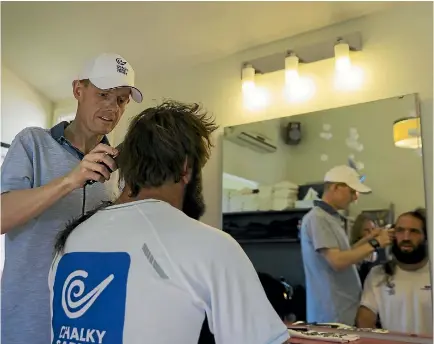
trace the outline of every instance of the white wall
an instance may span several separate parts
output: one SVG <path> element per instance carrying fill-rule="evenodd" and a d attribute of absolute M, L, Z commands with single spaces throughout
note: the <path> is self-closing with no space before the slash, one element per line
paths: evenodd
<path fill-rule="evenodd" d="M 170 97 L 178 100 L 201 102 L 213 113 L 221 126 L 226 126 L 315 111 L 412 93 L 419 93 L 422 103 L 425 167 L 428 195 L 427 207 L 431 212 L 432 220 L 433 142 L 432 100 L 433 88 L 432 82 L 433 68 L 433 8 L 431 2 L 407 2 L 387 11 L 320 30 L 255 48 L 225 59 L 168 77 L 161 75 L 138 81 L 138 85 L 143 89 L 146 102 L 139 106 L 132 105 L 116 130 L 115 135 L 116 141 L 120 141 L 125 134 L 128 116 L 136 113 L 159 100 Z M 334 71 L 333 60 L 322 61 L 304 67 L 302 71 L 313 75 L 317 84 L 317 91 L 313 99 L 305 103 L 289 106 L 278 99 L 270 106 L 263 111 L 255 113 L 244 111 L 242 107 L 240 84 L 240 69 L 243 62 L 285 50 L 294 45 L 309 45 L 359 30 L 364 40 L 364 51 L 356 55 L 355 61 L 365 70 L 366 78 L 361 88 L 353 92 L 337 92 L 330 85 Z M 216 138 L 216 145 L 211 160 L 204 169 L 204 190 L 208 210 L 203 221 L 220 228 L 221 220 L 221 204 L 222 148 L 220 131 Z M 281 91 L 284 75 L 282 71 L 261 77 L 260 83 L 276 94 Z"/>
<path fill-rule="evenodd" d="M 10 144 L 17 133 L 26 127 L 35 126 L 47 128 L 51 125 L 53 105 L 51 101 L 39 93 L 16 75 L 8 68 L 3 65 L 1 67 L 1 141 Z"/>
<path fill-rule="evenodd" d="M 35 126 L 47 128 L 51 125 L 53 105 L 50 100 L 46 98 L 17 76 L 10 70 L 2 65 L 1 68 L 1 141 L 10 144 L 17 133 L 26 127 Z M 0 249 L 1 253 L 0 260 L 0 270 L 3 270 L 4 254 L 4 235 L 0 236 Z"/>
<path fill-rule="evenodd" d="M 71 89 L 71 98 L 56 102 L 54 105 L 53 113 L 52 124 L 53 125 L 57 124 L 61 118 L 66 116 L 75 115 L 76 111 L 77 104 L 75 98 L 73 98 L 72 93 L 72 86 Z"/>

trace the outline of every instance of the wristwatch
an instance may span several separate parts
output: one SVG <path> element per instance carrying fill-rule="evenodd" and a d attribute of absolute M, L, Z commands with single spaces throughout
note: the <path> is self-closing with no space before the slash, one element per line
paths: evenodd
<path fill-rule="evenodd" d="M 379 243 L 376 239 L 372 238 L 374 239 L 371 239 L 367 242 L 375 249 L 373 250 L 378 251 L 381 247 Z"/>

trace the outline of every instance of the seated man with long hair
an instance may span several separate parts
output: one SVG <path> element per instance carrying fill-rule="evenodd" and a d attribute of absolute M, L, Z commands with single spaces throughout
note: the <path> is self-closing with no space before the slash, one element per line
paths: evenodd
<path fill-rule="evenodd" d="M 159 106 L 147 109 L 134 118 L 130 125 L 117 160 L 120 176 L 125 182 L 125 187 L 119 198 L 112 203 L 107 203 L 70 224 L 59 236 L 55 246 L 55 255 L 49 277 L 52 315 L 52 343 L 115 343 L 142 344 L 197 343 L 205 316 L 217 343 L 281 344 L 288 339 L 288 331 L 268 301 L 255 270 L 240 246 L 228 234 L 197 221 L 204 211 L 201 172 L 210 155 L 212 133 L 218 128 L 197 104 L 190 105 L 167 101 Z"/>
<path fill-rule="evenodd" d="M 431 296 L 432 292 L 430 272 L 426 218 L 426 211 L 422 208 L 400 214 L 395 225 L 395 237 L 391 249 L 393 259 L 382 265 L 374 267 L 369 273 L 366 279 L 360 305 L 357 316 L 357 327 L 374 328 L 379 315 L 382 327 L 390 331 L 416 334 L 421 335 L 432 335 L 433 331 L 432 304 Z"/>

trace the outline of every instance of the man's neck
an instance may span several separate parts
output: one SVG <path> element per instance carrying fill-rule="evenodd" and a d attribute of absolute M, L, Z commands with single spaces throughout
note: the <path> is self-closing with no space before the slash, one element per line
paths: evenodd
<path fill-rule="evenodd" d="M 326 194 L 324 194 L 322 198 L 322 201 L 329 205 L 330 206 L 337 211 L 339 211 L 340 210 L 329 197 L 328 198 Z"/>
<path fill-rule="evenodd" d="M 181 193 L 174 189 L 175 184 L 171 184 L 165 185 L 157 188 L 142 188 L 136 197 L 130 197 L 131 192 L 129 188 L 125 187 L 123 191 L 114 204 L 120 204 L 138 201 L 149 199 L 153 199 L 162 201 L 168 203 L 174 207 L 178 209 L 182 209 L 183 203 L 183 197 L 180 197 Z"/>
<path fill-rule="evenodd" d="M 67 127 L 64 134 L 66 139 L 75 147 L 85 154 L 88 154 L 102 139 L 104 135 L 96 135 L 88 131 L 79 121 L 75 120 Z"/>
<path fill-rule="evenodd" d="M 398 261 L 397 260 L 397 264 L 402 270 L 409 271 L 415 271 L 423 268 L 428 262 L 428 258 L 425 258 L 424 260 L 416 264 L 405 264 Z"/>

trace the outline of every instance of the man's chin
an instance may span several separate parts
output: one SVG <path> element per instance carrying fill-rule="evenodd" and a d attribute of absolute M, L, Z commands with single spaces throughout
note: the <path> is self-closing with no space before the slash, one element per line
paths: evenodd
<path fill-rule="evenodd" d="M 94 133 L 98 135 L 107 135 L 111 133 L 116 125 L 116 122 L 104 122 L 101 120 L 100 119 L 99 123 L 95 123 L 98 124 L 94 126 Z"/>
<path fill-rule="evenodd" d="M 413 247 L 400 247 L 400 251 L 405 254 L 406 253 L 411 253 L 415 250 L 414 249 Z"/>

